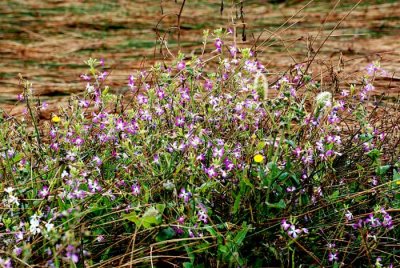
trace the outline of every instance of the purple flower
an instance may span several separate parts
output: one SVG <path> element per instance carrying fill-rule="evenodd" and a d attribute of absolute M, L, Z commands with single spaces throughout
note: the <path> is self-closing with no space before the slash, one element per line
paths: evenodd
<path fill-rule="evenodd" d="M 229 51 L 232 57 L 235 57 L 237 53 L 237 48 L 234 46 L 230 46 L 229 49 Z"/>
<path fill-rule="evenodd" d="M 94 156 L 93 159 L 93 163 L 94 161 L 96 165 L 99 166 L 102 164 L 102 160 L 97 156 Z"/>
<path fill-rule="evenodd" d="M 294 151 L 293 149 L 293 154 L 297 157 L 295 158 L 300 158 L 303 151 L 302 151 L 300 147 L 297 147 Z"/>
<path fill-rule="evenodd" d="M 78 263 L 79 259 L 76 248 L 74 246 L 70 245 L 68 245 L 67 249 L 66 247 L 67 254 L 66 252 L 66 257 L 72 261 L 74 263 Z"/>
<path fill-rule="evenodd" d="M 98 76 L 99 80 L 103 80 L 101 81 L 105 80 L 108 74 L 108 72 L 106 71 L 103 72 L 99 74 L 101 75 Z"/>
<path fill-rule="evenodd" d="M 204 88 L 209 91 L 211 91 L 213 87 L 213 85 L 211 81 L 212 80 L 206 79 L 205 83 L 204 84 Z"/>
<path fill-rule="evenodd" d="M 49 193 L 49 189 L 48 186 L 45 186 L 41 189 L 43 190 L 40 190 L 38 194 L 40 196 L 38 197 L 44 198 L 48 196 L 50 192 Z"/>
<path fill-rule="evenodd" d="M 219 38 L 216 38 L 215 43 L 214 41 L 214 46 L 215 46 L 217 51 L 220 53 L 222 52 L 223 41 Z"/>
<path fill-rule="evenodd" d="M 300 229 L 296 229 L 295 225 L 291 224 L 289 228 L 288 235 L 294 237 L 292 238 L 297 238 L 298 236 L 301 232 L 301 230 Z"/>
<path fill-rule="evenodd" d="M 189 200 L 191 196 L 191 193 L 186 191 L 183 187 L 180 191 L 180 193 L 178 197 L 183 199 L 186 204 Z"/>
<path fill-rule="evenodd" d="M 363 223 L 362 219 L 359 219 L 358 222 L 353 224 L 352 226 L 355 230 L 356 229 L 362 228 L 363 224 Z"/>
<path fill-rule="evenodd" d="M 199 205 L 200 210 L 199 208 L 197 215 L 198 217 L 198 221 L 203 221 L 201 222 L 206 223 L 208 222 L 207 219 L 208 219 L 207 210 L 203 205 Z"/>
<path fill-rule="evenodd" d="M 120 117 L 117 121 L 115 126 L 116 130 L 120 131 L 124 131 L 126 126 L 127 126 L 127 122 L 126 124 Z"/>
<path fill-rule="evenodd" d="M 175 125 L 179 127 L 180 127 L 184 126 L 185 122 L 185 119 L 182 117 L 179 116 L 175 118 Z"/>
<path fill-rule="evenodd" d="M 186 68 L 186 64 L 183 60 L 181 61 L 177 64 L 177 68 L 180 72 L 181 71 Z"/>
<path fill-rule="evenodd" d="M 23 94 L 22 93 L 17 95 L 17 100 L 20 101 L 24 101 L 24 99 L 25 99 Z"/>
<path fill-rule="evenodd" d="M 93 193 L 96 193 L 97 191 L 101 191 L 101 189 L 102 189 L 97 180 L 92 181 L 90 178 L 88 181 L 88 186 L 89 190 Z"/>
<path fill-rule="evenodd" d="M 216 171 L 215 170 L 214 166 L 210 166 L 209 168 L 205 168 L 205 172 L 208 176 L 209 178 L 213 178 L 217 176 L 218 175 Z"/>
<path fill-rule="evenodd" d="M 182 225 L 184 224 L 185 218 L 186 217 L 182 216 L 178 218 L 177 222 Z"/>
<path fill-rule="evenodd" d="M 283 219 L 281 222 L 281 226 L 286 232 L 288 229 L 291 225 L 292 224 L 287 223 L 286 219 Z"/>
<path fill-rule="evenodd" d="M 59 146 L 58 143 L 52 143 L 51 142 L 50 147 L 53 151 L 58 151 L 59 150 Z"/>
<path fill-rule="evenodd" d="M 223 162 L 225 166 L 225 168 L 227 171 L 231 171 L 234 167 L 234 165 L 232 161 L 231 161 L 227 158 L 225 158 Z"/>
<path fill-rule="evenodd" d="M 139 94 L 137 97 L 138 103 L 141 104 L 147 104 L 148 102 L 148 98 L 142 94 Z"/>
<path fill-rule="evenodd" d="M 75 145 L 80 146 L 84 144 L 84 140 L 80 137 L 79 136 L 77 137 L 73 140 L 75 144 Z"/>
<path fill-rule="evenodd" d="M 85 74 L 81 74 L 80 76 L 83 80 L 88 81 L 92 80 L 91 79 L 91 77 L 89 75 Z"/>
<path fill-rule="evenodd" d="M 353 219 L 353 215 L 348 209 L 345 215 L 346 219 L 349 221 Z"/>
<path fill-rule="evenodd" d="M 328 259 L 330 262 L 337 261 L 338 259 L 337 253 L 336 252 L 334 253 L 330 252 L 328 255 Z"/>
<path fill-rule="evenodd" d="M 373 213 L 369 214 L 368 218 L 363 222 L 368 223 L 373 227 L 376 227 L 381 225 L 381 224 L 378 218 L 374 218 L 373 214 L 371 214 Z"/>
<path fill-rule="evenodd" d="M 138 196 L 140 193 L 140 185 L 136 183 L 137 184 L 133 184 L 131 188 L 134 196 Z"/>
<path fill-rule="evenodd" d="M 219 148 L 215 147 L 213 150 L 213 157 L 220 158 L 224 155 L 224 148 Z"/>

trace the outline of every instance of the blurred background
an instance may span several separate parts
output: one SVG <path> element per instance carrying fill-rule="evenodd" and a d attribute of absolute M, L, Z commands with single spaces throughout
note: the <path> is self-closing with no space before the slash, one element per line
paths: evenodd
<path fill-rule="evenodd" d="M 304 62 L 315 54 L 322 43 L 341 19 L 348 14 L 358 1 L 241 1 L 201 0 L 175 1 L 150 0 L 136 1 L 120 0 L 116 1 L 92 0 L 87 1 L 1 0 L 0 5 L 0 106 L 12 113 L 18 111 L 17 94 L 21 93 L 18 77 L 19 73 L 33 82 L 33 93 L 50 104 L 61 103 L 69 94 L 83 92 L 86 84 L 78 76 L 86 71 L 84 61 L 91 57 L 104 60 L 111 74 L 108 81 L 114 91 L 123 91 L 126 87 L 128 75 L 159 60 L 172 60 L 164 49 L 160 52 L 160 39 L 167 40 L 169 49 L 176 55 L 178 48 L 178 24 L 177 15 L 182 10 L 180 20 L 180 47 L 183 52 L 196 54 L 201 51 L 202 33 L 205 29 L 213 30 L 220 27 L 232 27 L 233 20 L 237 26 L 237 40 L 242 47 L 257 44 L 257 56 L 271 73 L 271 79 L 298 63 Z M 382 65 L 390 72 L 390 76 L 377 81 L 377 95 L 385 91 L 389 100 L 398 97 L 400 90 L 400 75 L 393 72 L 400 71 L 400 1 L 361 1 L 326 41 L 316 57 L 314 72 L 330 73 L 331 66 L 337 67 L 334 73 L 343 84 L 354 82 L 355 73 L 362 71 L 369 62 L 382 58 Z M 209 51 L 213 49 L 211 39 Z"/>

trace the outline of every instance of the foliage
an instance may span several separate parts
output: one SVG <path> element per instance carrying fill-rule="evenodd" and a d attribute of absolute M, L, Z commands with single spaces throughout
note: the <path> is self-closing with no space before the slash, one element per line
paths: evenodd
<path fill-rule="evenodd" d="M 85 95 L 71 98 L 70 104 L 44 122 L 36 115 L 46 107 L 33 97 L 30 83 L 23 79 L 24 92 L 18 97 L 26 102 L 26 117 L 22 120 L 1 113 L 0 197 L 2 204 L 0 215 L 0 264 L 7 267 L 34 264 L 53 267 L 105 265 L 164 266 L 174 263 L 187 267 L 252 267 L 279 266 L 337 267 L 341 265 L 386 267 L 400 264 L 398 248 L 391 246 L 398 243 L 399 175 L 399 148 L 395 146 L 399 129 L 382 124 L 375 109 L 369 109 L 369 92 L 373 90 L 374 78 L 384 73 L 378 63 L 371 63 L 358 85 L 352 85 L 339 95 L 322 88 L 305 66 L 298 65 L 269 87 L 268 72 L 250 49 L 223 43 L 229 31 L 214 31 L 215 51 L 196 57 L 178 56 L 171 66 L 159 64 L 148 70 L 142 70 L 130 76 L 124 95 L 112 95 L 106 85 L 108 74 L 104 61 L 88 59 L 89 73 L 81 76 L 86 82 Z"/>

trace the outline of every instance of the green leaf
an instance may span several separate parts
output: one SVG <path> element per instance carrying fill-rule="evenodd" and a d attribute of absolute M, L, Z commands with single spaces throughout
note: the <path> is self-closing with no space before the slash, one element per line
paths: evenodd
<path fill-rule="evenodd" d="M 236 246 L 240 246 L 245 238 L 249 229 L 249 225 L 248 227 L 246 223 L 243 223 L 242 229 L 243 227 L 243 229 L 239 231 L 236 235 L 234 239 L 234 241 L 236 245 Z"/>
<path fill-rule="evenodd" d="M 183 267 L 186 268 L 193 268 L 194 267 L 192 263 L 188 262 L 184 262 L 186 263 L 183 263 Z"/>
<path fill-rule="evenodd" d="M 143 227 L 147 229 L 161 224 L 162 222 L 162 214 L 165 208 L 165 204 L 156 204 L 156 207 L 148 207 L 142 217 L 140 217 L 135 213 L 137 212 L 132 212 L 129 214 L 124 215 L 123 218 L 133 222 L 139 227 Z"/>
<path fill-rule="evenodd" d="M 222 253 L 224 256 L 227 252 L 228 254 L 228 247 L 224 245 L 219 245 L 218 248 L 218 252 Z"/>
<path fill-rule="evenodd" d="M 376 171 L 377 174 L 379 175 L 383 175 L 388 171 L 391 166 L 389 165 L 385 165 L 383 166 L 379 166 Z"/>
<path fill-rule="evenodd" d="M 259 151 L 265 148 L 266 144 L 266 142 L 259 142 L 256 147 L 256 150 Z"/>
<path fill-rule="evenodd" d="M 236 214 L 239 208 L 241 199 L 241 193 L 238 193 L 236 196 L 232 212 L 234 214 Z"/>
<path fill-rule="evenodd" d="M 141 219 L 141 225 L 145 228 L 147 229 L 152 227 L 156 225 L 158 225 L 162 223 L 162 214 L 161 214 L 158 212 L 160 211 L 153 207 L 149 207 L 144 214 Z"/>
<path fill-rule="evenodd" d="M 328 197 L 330 201 L 334 201 L 338 198 L 340 193 L 339 190 L 334 191 L 329 197 Z"/>
<path fill-rule="evenodd" d="M 272 203 L 266 202 L 266 204 L 270 207 L 281 209 L 282 209 L 286 208 L 286 204 L 282 198 L 280 201 L 276 203 Z"/>
<path fill-rule="evenodd" d="M 123 215 L 123 219 L 125 219 L 135 223 L 136 226 L 140 225 L 140 221 L 138 216 L 134 210 L 133 212 L 132 212 L 128 214 Z"/>
<path fill-rule="evenodd" d="M 167 227 L 169 228 L 163 229 L 157 234 L 156 239 L 157 242 L 160 242 L 168 240 L 174 237 L 175 236 L 175 232 L 171 227 Z"/>

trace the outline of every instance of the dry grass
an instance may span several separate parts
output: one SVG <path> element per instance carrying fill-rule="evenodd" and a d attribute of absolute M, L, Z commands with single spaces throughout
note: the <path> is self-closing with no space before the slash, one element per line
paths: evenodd
<path fill-rule="evenodd" d="M 15 107 L 16 96 L 21 90 L 18 85 L 18 72 L 33 81 L 35 93 L 52 103 L 58 103 L 71 93 L 78 93 L 84 89 L 84 85 L 79 79 L 79 74 L 87 70 L 83 61 L 90 57 L 105 58 L 108 66 L 112 66 L 112 75 L 107 82 L 115 89 L 124 87 L 128 76 L 133 70 L 150 65 L 156 60 L 168 59 L 167 55 L 160 54 L 159 46 L 155 47 L 157 37 L 155 29 L 158 20 L 162 19 L 159 25 L 159 34 L 168 40 L 170 49 L 175 53 L 178 49 L 177 38 L 177 21 L 176 16 L 181 6 L 181 1 L 139 1 L 88 1 L 82 2 L 70 1 L 23 1 L 12 0 L 0 2 L 0 105 L 15 113 L 20 112 L 20 107 Z M 244 1 L 244 17 L 246 25 L 246 41 L 241 40 L 241 20 L 237 19 L 238 27 L 238 41 L 244 45 L 252 45 L 258 37 L 258 56 L 272 72 L 271 81 L 296 63 L 309 61 L 341 18 L 346 15 L 356 1 L 340 1 L 334 10 L 334 1 L 314 1 L 298 12 L 308 1 L 294 1 L 290 4 L 272 5 L 262 1 Z M 340 87 L 348 83 L 354 83 L 353 79 L 370 61 L 382 58 L 383 67 L 392 73 L 400 69 L 400 47 L 399 43 L 400 25 L 400 3 L 396 1 L 364 1 L 347 17 L 326 41 L 314 60 L 312 71 L 316 76 L 320 76 L 325 87 L 332 87 L 332 77 L 337 77 Z M 182 50 L 187 53 L 199 53 L 202 31 L 230 25 L 232 16 L 235 17 L 236 10 L 226 5 L 223 13 L 219 14 L 219 1 L 187 1 L 181 17 L 181 34 L 180 39 Z M 388 98 L 392 100 L 397 98 L 400 92 L 400 75 L 395 73 L 393 77 L 388 77 L 377 81 L 377 94 L 386 93 Z M 335 67 L 331 72 L 331 66 Z"/>

